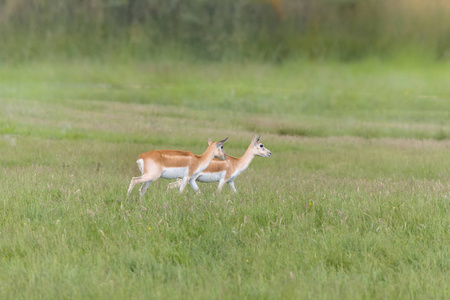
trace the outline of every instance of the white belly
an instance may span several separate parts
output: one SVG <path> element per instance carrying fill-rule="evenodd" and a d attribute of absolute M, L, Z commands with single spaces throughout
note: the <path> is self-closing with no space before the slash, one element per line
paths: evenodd
<path fill-rule="evenodd" d="M 226 172 L 224 170 L 223 172 L 205 173 L 201 173 L 201 174 L 197 179 L 197 181 L 202 182 L 216 182 L 223 178 L 224 177 Z"/>
<path fill-rule="evenodd" d="M 167 179 L 182 178 L 188 175 L 188 168 L 186 167 L 180 167 L 178 168 L 164 168 L 162 174 L 161 173 L 161 178 Z"/>

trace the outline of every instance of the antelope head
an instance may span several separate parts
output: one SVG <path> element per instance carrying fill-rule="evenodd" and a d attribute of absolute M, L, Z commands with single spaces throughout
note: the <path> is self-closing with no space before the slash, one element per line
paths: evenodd
<path fill-rule="evenodd" d="M 261 136 L 259 136 L 255 135 L 250 145 L 251 146 L 253 155 L 257 156 L 266 157 L 270 157 L 271 155 L 271 151 L 266 148 L 265 148 L 263 144 L 259 142 Z"/>
<path fill-rule="evenodd" d="M 223 145 L 228 139 L 228 137 L 218 142 L 213 142 L 208 138 L 207 142 L 210 147 L 213 146 L 214 148 L 214 155 L 215 157 L 223 160 L 226 159 L 226 153 L 224 152 Z"/>

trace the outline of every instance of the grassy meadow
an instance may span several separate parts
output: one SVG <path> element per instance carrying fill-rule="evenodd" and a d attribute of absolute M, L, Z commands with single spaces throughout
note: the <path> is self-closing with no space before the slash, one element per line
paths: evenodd
<path fill-rule="evenodd" d="M 8 64 L 0 67 L 0 299 L 7 299 L 231 299 L 448 299 L 450 295 L 449 272 L 450 261 L 450 63 L 389 61 L 367 59 L 359 62 L 347 63 L 295 61 L 278 65 L 254 63 L 133 62 L 108 64 L 92 61 L 57 61 Z M 261 140 L 272 153 L 271 158 L 256 158 L 247 170 L 236 179 L 237 195 L 226 186 L 221 194 L 216 193 L 217 184 L 198 184 L 202 192 L 198 197 L 188 185 L 183 195 L 165 189 L 170 181 L 161 179 L 152 184 L 140 203 L 137 186 L 128 199 L 126 193 L 131 177 L 140 175 L 135 162 L 140 153 L 156 149 L 181 149 L 200 154 L 207 148 L 206 139 L 218 140 L 229 136 L 225 149 L 228 155 L 241 156 L 255 134 L 262 134 Z"/>

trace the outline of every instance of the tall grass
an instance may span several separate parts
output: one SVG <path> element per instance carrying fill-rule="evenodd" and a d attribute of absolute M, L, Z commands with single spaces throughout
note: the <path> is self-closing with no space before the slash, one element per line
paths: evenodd
<path fill-rule="evenodd" d="M 249 298 L 312 299 L 445 299 L 449 297 L 448 272 L 449 268 L 450 190 L 447 85 L 445 65 L 428 65 L 423 70 L 413 66 L 388 65 L 371 62 L 336 65 L 306 63 L 282 66 L 252 64 L 242 65 L 148 64 L 112 65 L 51 62 L 9 66 L 0 70 L 0 299 L 78 298 L 115 299 L 181 298 L 212 299 Z M 231 137 L 226 146 L 227 154 L 241 156 L 255 132 L 263 134 L 262 141 L 273 154 L 270 158 L 256 158 L 248 169 L 236 179 L 237 195 L 225 189 L 222 194 L 215 193 L 216 184 L 198 184 L 203 193 L 197 197 L 189 187 L 183 195 L 165 189 L 169 181 L 161 179 L 152 184 L 141 204 L 136 189 L 129 199 L 125 196 L 129 180 L 139 172 L 135 164 L 138 153 L 154 149 L 174 148 L 202 153 L 206 147 L 206 138 Z M 435 139 L 436 130 L 443 130 L 445 138 Z"/>

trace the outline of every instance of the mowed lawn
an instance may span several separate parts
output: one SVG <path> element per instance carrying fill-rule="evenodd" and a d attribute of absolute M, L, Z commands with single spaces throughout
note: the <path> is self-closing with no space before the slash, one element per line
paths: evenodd
<path fill-rule="evenodd" d="M 7 65 L 0 69 L 0 299 L 146 299 L 161 298 L 192 299 L 445 299 L 450 297 L 450 87 L 449 64 L 367 61 L 357 63 L 295 62 L 282 65 L 181 63 L 170 62 L 111 64 L 91 62 L 53 62 Z M 140 175 L 135 162 L 140 153 L 157 149 L 179 149 L 201 154 L 207 147 L 206 138 L 217 140 L 229 137 L 224 149 L 229 155 L 242 156 L 254 134 L 261 134 L 264 145 L 273 152 L 270 158 L 255 158 L 249 168 L 236 179 L 237 195 L 226 186 L 220 195 L 216 191 L 217 183 L 199 184 L 202 193 L 196 196 L 189 185 L 182 196 L 166 187 L 172 181 L 161 179 L 152 184 L 140 203 L 137 186 L 128 199 L 126 193 L 131 177 Z"/>

